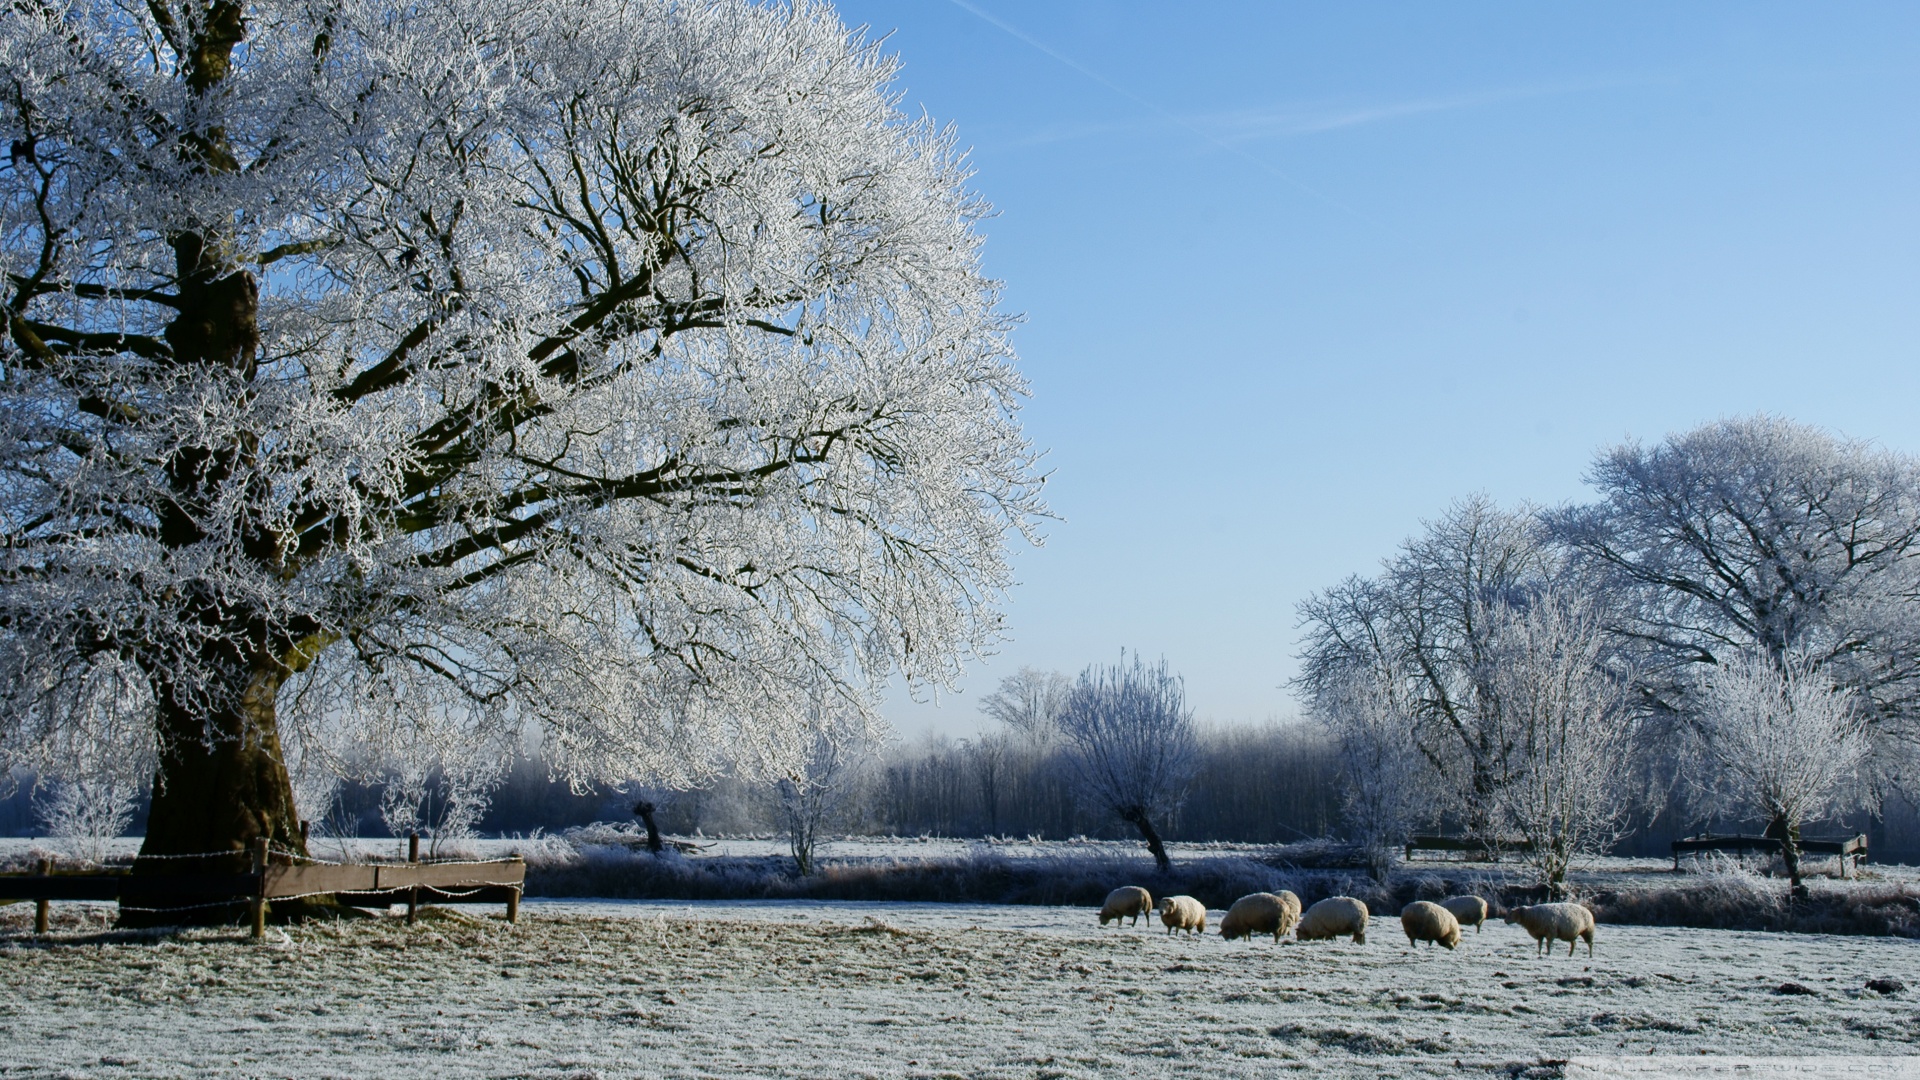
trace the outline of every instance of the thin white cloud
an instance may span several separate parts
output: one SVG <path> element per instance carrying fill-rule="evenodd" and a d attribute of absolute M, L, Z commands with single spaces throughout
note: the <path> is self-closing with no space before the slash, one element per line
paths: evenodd
<path fill-rule="evenodd" d="M 1373 104 L 1287 103 L 1211 114 L 1185 115 L 1167 109 L 1043 42 L 969 0 L 950 0 L 954 5 L 1148 111 L 1150 115 L 1127 121 L 1054 125 L 1012 140 L 1014 145 L 1041 145 L 1118 135 L 1137 135 L 1157 130 L 1182 129 L 1240 157 L 1303 192 L 1377 226 L 1377 222 L 1268 163 L 1249 155 L 1242 147 L 1244 143 L 1324 133 L 1420 116 L 1482 108 L 1515 101 L 1666 81 L 1658 78 L 1636 77 L 1554 85 L 1502 88 L 1444 96 Z"/>
<path fill-rule="evenodd" d="M 1309 135 L 1430 115 L 1483 109 L 1510 103 L 1664 82 L 1669 80 L 1653 77 L 1625 77 L 1572 83 L 1496 88 L 1442 96 L 1376 103 L 1349 104 L 1337 103 L 1283 103 L 1198 117 L 1195 122 L 1215 127 L 1224 137 L 1251 140 Z"/>
<path fill-rule="evenodd" d="M 1185 128 L 1222 149 L 1241 158 L 1271 176 L 1325 204 L 1377 229 L 1386 230 L 1380 222 L 1349 205 L 1305 183 L 1289 173 L 1213 135 L 1192 122 L 1151 101 L 1040 41 L 968 0 L 950 0 L 957 6 L 1031 47 L 1164 119 Z"/>
<path fill-rule="evenodd" d="M 1236 110 L 1196 114 L 1165 113 L 1102 123 L 1061 124 L 1043 127 L 1011 141 L 1015 145 L 1039 145 L 1123 135 L 1130 136 L 1177 130 L 1203 134 L 1209 141 L 1238 145 L 1276 139 L 1295 138 L 1427 116 L 1487 108 L 1509 103 L 1655 82 L 1651 79 L 1623 79 L 1579 84 L 1504 88 L 1446 96 L 1366 104 L 1282 102 Z"/>

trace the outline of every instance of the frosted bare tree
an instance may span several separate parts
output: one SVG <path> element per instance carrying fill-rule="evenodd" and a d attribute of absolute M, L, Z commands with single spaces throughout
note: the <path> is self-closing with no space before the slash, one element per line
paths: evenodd
<path fill-rule="evenodd" d="M 1058 737 L 1058 721 L 1073 683 L 1063 674 L 1023 666 L 1015 673 L 1004 678 L 994 692 L 983 697 L 979 705 L 980 711 L 1003 725 L 1022 739 L 1030 749 L 1043 749 L 1051 745 Z"/>
<path fill-rule="evenodd" d="M 402 761 L 383 777 L 379 807 L 381 818 L 390 835 L 401 837 L 416 833 L 427 839 L 429 854 L 442 856 L 450 845 L 475 837 L 475 827 L 485 815 L 492 791 L 504 777 L 509 761 L 489 755 L 425 763 L 419 760 Z"/>
<path fill-rule="evenodd" d="M 824 832 L 838 822 L 856 798 L 865 769 L 874 760 L 881 733 L 866 720 L 866 710 L 834 697 L 825 697 L 801 732 L 799 751 L 782 756 L 794 762 L 775 783 L 780 817 L 788 838 L 798 874 L 810 875 L 816 870 L 815 851 Z"/>
<path fill-rule="evenodd" d="M 1698 792 L 1717 808 L 1756 816 L 1767 822 L 1765 834 L 1780 841 L 1782 854 L 1795 894 L 1804 893 L 1798 844 L 1802 825 L 1834 810 L 1869 749 L 1865 720 L 1856 708 L 1857 691 L 1836 686 L 1811 661 L 1789 655 L 1782 662 L 1756 653 L 1734 653 L 1714 671 L 1692 725 L 1697 749 L 1708 768 L 1697 777 Z"/>
<path fill-rule="evenodd" d="M 1621 835 L 1630 805 L 1626 785 L 1636 751 L 1635 716 L 1629 701 L 1631 679 L 1615 665 L 1598 604 L 1591 598 L 1563 587 L 1547 589 L 1494 610 L 1500 626 L 1488 685 L 1496 698 L 1503 742 L 1513 747 L 1513 768 L 1501 796 L 1502 819 L 1529 842 L 1519 857 L 1536 871 L 1537 883 L 1557 897 L 1566 895 L 1567 873 L 1581 860 L 1601 855 Z"/>
<path fill-rule="evenodd" d="M 434 738 L 510 751 L 528 726 L 568 778 L 691 783 L 736 760 L 774 766 L 775 733 L 800 726 L 823 679 L 860 701 L 886 678 L 950 684 L 966 657 L 998 636 L 1006 540 L 1042 515 L 997 285 L 980 273 L 977 200 L 951 134 L 897 111 L 893 61 L 841 25 L 826 5 L 652 0 L 337 0 L 319 5 L 289 0 L 21 0 L 0 23 L 0 265 L 6 341 L 0 355 L 0 769 L 31 759 L 77 722 L 59 688 L 103 657 L 140 674 L 160 755 L 146 854 L 236 851 L 257 836 L 300 847 L 281 727 L 342 721 L 379 743 L 432 717 Z"/>
<path fill-rule="evenodd" d="M 1640 645 L 1642 675 L 1651 711 L 1674 718 L 1690 714 L 1718 666 L 1741 654 L 1756 654 L 1783 668 L 1789 655 L 1822 671 L 1824 678 L 1855 691 L 1854 707 L 1874 737 L 1877 773 L 1912 780 L 1920 752 L 1920 567 L 1920 460 L 1776 417 L 1757 416 L 1710 423 L 1651 447 L 1630 442 L 1602 453 L 1589 476 L 1602 501 L 1551 514 L 1554 534 L 1630 604 L 1617 629 Z"/>
<path fill-rule="evenodd" d="M 1397 682 L 1392 697 L 1404 710 L 1409 737 L 1457 795 L 1469 832 L 1492 839 L 1500 827 L 1500 801 L 1516 767 L 1493 686 L 1501 611 L 1513 599 L 1538 590 L 1557 573 L 1557 562 L 1530 511 L 1504 511 L 1483 495 L 1459 501 L 1402 546 L 1375 578 L 1354 577 L 1300 604 L 1304 642 L 1301 673 L 1292 684 L 1310 706 L 1326 712 L 1355 679 L 1390 671 Z"/>
<path fill-rule="evenodd" d="M 1015 764 L 1016 752 L 1009 734 L 1005 732 L 987 732 L 963 743 L 980 790 L 981 801 L 986 813 L 988 836 L 997 836 L 1000 830 L 1000 809 L 1004 787 Z"/>
<path fill-rule="evenodd" d="M 150 716 L 144 680 L 111 657 L 103 657 L 74 673 L 74 678 L 54 691 L 64 697 L 63 709 L 73 722 L 50 734 L 51 744 L 31 761 L 39 773 L 33 804 L 46 835 L 63 841 L 75 857 L 98 863 L 107 858 L 109 842 L 126 830 L 152 776 L 154 760 Z"/>
<path fill-rule="evenodd" d="M 1084 799 L 1137 828 L 1163 873 L 1172 867 L 1153 817 L 1166 821 L 1184 799 L 1195 763 L 1197 743 L 1191 710 L 1185 705 L 1184 682 L 1169 670 L 1164 659 L 1150 668 L 1136 654 L 1129 664 L 1124 655 L 1118 665 L 1089 665 L 1075 683 L 1057 720 Z"/>
<path fill-rule="evenodd" d="M 1349 837 L 1365 851 L 1375 880 L 1385 882 L 1393 865 L 1395 851 L 1405 842 L 1417 822 L 1434 814 L 1439 794 L 1438 776 L 1413 740 L 1406 708 L 1393 697 L 1404 682 L 1378 671 L 1354 671 L 1344 683 L 1326 688 L 1313 705 L 1313 717 L 1326 727 L 1338 746 L 1342 777 L 1342 810 Z"/>

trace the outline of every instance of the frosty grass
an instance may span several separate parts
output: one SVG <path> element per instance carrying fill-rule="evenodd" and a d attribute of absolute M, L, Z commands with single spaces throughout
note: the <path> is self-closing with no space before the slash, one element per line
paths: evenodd
<path fill-rule="evenodd" d="M 1920 941 L 1601 926 L 1596 956 L 1538 958 L 1520 928 L 1492 923 L 1453 952 L 1408 948 L 1395 919 L 1376 919 L 1367 945 L 1168 938 L 1157 928 L 1099 928 L 1090 909 L 888 904 L 618 903 L 529 902 L 517 927 L 488 908 L 430 909 L 414 928 L 397 917 L 271 929 L 263 946 L 222 930 L 140 938 L 101 933 L 111 908 L 60 904 L 51 945 L 28 935 L 29 904 L 0 909 L 0 1077 L 485 1077 L 906 1076 L 1065 1077 L 1117 1075 L 1263 1076 L 1300 1070 L 1347 1076 L 1620 1076 L 1687 1075 L 1920 1077 L 1920 987 L 1886 997 L 1862 988 L 1867 978 L 1890 975 L 1920 985 Z M 1790 981 L 1813 993 L 1778 993 Z"/>

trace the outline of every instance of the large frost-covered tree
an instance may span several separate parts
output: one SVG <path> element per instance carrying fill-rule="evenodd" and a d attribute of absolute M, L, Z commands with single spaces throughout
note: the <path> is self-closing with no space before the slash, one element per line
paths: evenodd
<path fill-rule="evenodd" d="M 1408 736 L 1458 798 L 1468 831 L 1490 837 L 1499 831 L 1502 794 L 1519 767 L 1493 682 L 1498 669 L 1501 614 L 1511 603 L 1541 589 L 1557 572 L 1555 554 L 1546 547 L 1533 514 L 1503 510 L 1486 497 L 1475 495 L 1457 503 L 1403 545 L 1374 578 L 1353 577 L 1302 602 L 1299 609 L 1303 631 L 1302 669 L 1294 684 L 1311 706 L 1322 712 L 1339 712 L 1354 685 L 1387 678 L 1397 683 L 1391 694 L 1408 726 Z"/>
<path fill-rule="evenodd" d="M 890 59 L 843 27 L 826 5 L 652 0 L 316 0 L 20 0 L 0 22 L 0 216 L 6 339 L 0 366 L 0 769 L 32 761 L 74 723 L 72 685 L 110 668 L 150 710 L 160 759 L 146 855 L 236 849 L 255 837 L 301 846 L 280 739 L 342 724 L 356 746 L 507 743 L 534 728 L 569 776 L 687 781 L 732 760 L 776 776 L 822 686 L 859 701 L 884 677 L 948 681 L 970 649 L 996 636 L 1006 537 L 1042 513 L 996 286 L 980 273 L 977 201 L 949 134 L 896 111 Z"/>
<path fill-rule="evenodd" d="M 1920 482 L 1920 460 L 1779 418 L 1761 416 L 1712 422 L 1651 447 L 1631 442 L 1603 452 L 1589 477 L 1602 501 L 1551 514 L 1554 535 L 1610 585 L 1608 591 L 1624 602 L 1616 629 L 1638 644 L 1647 706 L 1670 715 L 1690 714 L 1719 665 L 1752 653 L 1784 670 L 1790 656 L 1821 670 L 1823 677 L 1856 693 L 1856 705 L 1876 740 L 1879 773 L 1912 778 L 1920 739 Z"/>

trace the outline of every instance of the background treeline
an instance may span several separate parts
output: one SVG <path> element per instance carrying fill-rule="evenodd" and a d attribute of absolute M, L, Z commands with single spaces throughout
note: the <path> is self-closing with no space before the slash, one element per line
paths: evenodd
<path fill-rule="evenodd" d="M 877 769 L 865 801 L 868 823 L 890 833 L 905 835 L 1127 838 L 1136 835 L 1132 827 L 1077 797 L 1073 769 L 1063 747 L 1036 747 L 992 733 L 973 741 L 932 740 L 897 749 Z M 1338 761 L 1325 734 L 1306 725 L 1270 722 L 1264 724 L 1202 727 L 1189 795 L 1170 815 L 1161 830 L 1172 840 L 1278 843 L 1329 835 L 1339 821 Z"/>
<path fill-rule="evenodd" d="M 1081 804 L 1063 748 L 1032 745 L 992 732 L 969 740 L 932 737 L 895 744 L 866 765 L 828 824 L 832 833 L 953 837 L 1128 838 L 1135 832 L 1102 810 Z M 1339 819 L 1338 761 L 1325 734 L 1303 723 L 1272 722 L 1201 727 L 1197 765 L 1190 795 L 1163 828 L 1171 840 L 1281 843 L 1333 834 Z M 658 824 L 671 835 L 771 834 L 782 831 L 777 790 L 725 778 L 698 790 L 668 793 L 637 787 L 608 787 L 580 793 L 551 778 L 543 762 L 523 756 L 509 769 L 474 828 L 482 836 L 559 830 L 598 821 L 632 821 L 632 807 L 642 796 L 659 805 Z M 388 834 L 381 812 L 383 785 L 347 782 L 338 787 L 329 817 L 317 823 L 325 833 L 373 837 Z M 29 801 L 29 782 L 10 799 L 0 800 L 0 835 L 31 836 L 42 832 Z M 144 805 L 127 831 L 138 835 Z"/>
<path fill-rule="evenodd" d="M 857 795 L 832 824 L 835 833 L 868 835 L 1133 839 L 1131 827 L 1078 804 L 1061 752 L 1005 747 L 996 755 L 990 734 L 984 739 L 925 738 L 893 746 L 862 779 Z M 1340 765 L 1328 735 L 1306 722 L 1203 726 L 1199 767 L 1189 797 L 1166 828 L 1170 839 L 1183 842 L 1289 843 L 1307 837 L 1344 837 Z M 542 761 L 522 756 L 507 773 L 475 830 L 482 835 L 522 835 L 604 822 L 630 822 L 638 788 L 605 787 L 581 793 L 550 777 Z M 782 830 L 776 795 L 766 786 L 724 779 L 694 791 L 651 794 L 661 803 L 660 827 L 674 835 L 775 835 Z M 1876 813 L 1862 808 L 1824 824 L 1823 831 L 1868 833 L 1876 861 L 1920 863 L 1920 808 L 1894 793 Z M 1676 793 L 1653 811 L 1641 810 L 1612 850 L 1622 856 L 1665 857 L 1671 840 L 1711 827 L 1730 832 L 1740 823 L 1703 819 Z M 324 832 L 377 838 L 389 834 L 380 813 L 381 785 L 343 783 Z M 46 832 L 31 803 L 32 777 L 22 773 L 13 796 L 0 800 L 0 836 L 28 837 Z M 125 832 L 140 836 L 146 812 L 142 801 Z"/>

